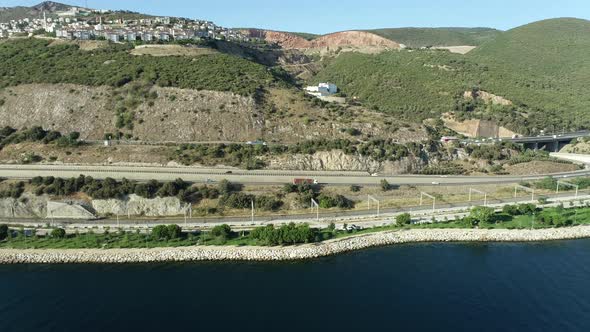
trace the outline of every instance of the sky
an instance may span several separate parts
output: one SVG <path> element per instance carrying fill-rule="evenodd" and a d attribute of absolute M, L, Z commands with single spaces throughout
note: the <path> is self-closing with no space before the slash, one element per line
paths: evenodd
<path fill-rule="evenodd" d="M 447 27 L 451 26 L 472 27 L 489 27 L 506 30 L 539 20 L 558 17 L 573 17 L 590 19 L 590 0 L 490 0 L 484 1 L 464 0 L 273 0 L 101 0 L 64 0 L 60 2 L 84 7 L 87 2 L 89 7 L 99 9 L 122 9 L 163 16 L 176 16 L 210 20 L 223 27 L 252 27 L 284 31 L 305 32 L 321 34 L 345 30 L 405 27 Z M 29 6 L 38 4 L 42 0 L 0 0 L 0 7 Z"/>

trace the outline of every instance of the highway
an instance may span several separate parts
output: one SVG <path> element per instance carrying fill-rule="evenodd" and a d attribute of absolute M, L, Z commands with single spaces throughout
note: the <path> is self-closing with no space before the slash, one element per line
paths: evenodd
<path fill-rule="evenodd" d="M 295 178 L 310 178 L 317 179 L 318 183 L 328 185 L 379 185 L 380 181 L 384 179 L 394 185 L 414 185 L 418 186 L 433 185 L 495 184 L 537 180 L 550 176 L 561 178 L 585 176 L 590 175 L 590 170 L 586 169 L 574 172 L 526 176 L 455 176 L 387 175 L 372 176 L 366 172 L 318 171 L 251 170 L 253 171 L 219 168 L 167 167 L 113 166 L 49 165 L 0 165 L 0 177 L 14 179 L 28 179 L 38 176 L 50 176 L 66 178 L 79 176 L 81 174 L 99 179 L 109 178 L 143 181 L 153 180 L 164 181 L 172 181 L 178 178 L 191 182 L 202 183 L 213 183 L 226 179 L 232 182 L 246 184 L 279 184 L 290 183 Z"/>

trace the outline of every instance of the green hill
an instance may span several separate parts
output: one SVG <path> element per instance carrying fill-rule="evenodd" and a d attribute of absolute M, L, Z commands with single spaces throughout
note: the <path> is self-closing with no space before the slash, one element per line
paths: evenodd
<path fill-rule="evenodd" d="M 368 106 L 407 119 L 421 120 L 430 117 L 437 117 L 443 112 L 454 111 L 462 118 L 475 118 L 493 120 L 513 130 L 524 133 L 534 133 L 541 130 L 590 128 L 590 96 L 588 92 L 587 80 L 590 74 L 590 21 L 575 19 L 557 19 L 533 23 L 504 33 L 484 44 L 472 54 L 462 56 L 443 51 L 423 50 L 386 52 L 376 55 L 344 54 L 330 61 L 314 78 L 314 82 L 329 81 L 336 83 L 348 97 L 357 97 Z M 469 102 L 463 99 L 463 92 L 472 89 L 484 90 L 512 101 L 514 106 L 487 105 L 482 102 Z"/>
<path fill-rule="evenodd" d="M 588 79 L 590 75 L 590 21 L 570 18 L 563 18 L 535 22 L 509 31 L 468 54 L 468 58 L 488 67 L 486 73 L 481 77 L 483 85 L 501 95 L 532 107 L 554 113 L 563 113 L 571 123 L 583 123 L 586 127 L 589 122 L 590 97 L 588 93 Z"/>
<path fill-rule="evenodd" d="M 3 64 L 0 68 L 0 88 L 30 83 L 69 83 L 96 86 L 102 85 L 121 86 L 132 81 L 145 81 L 165 87 L 177 87 L 187 89 L 227 91 L 242 95 L 253 95 L 258 89 L 283 82 L 276 70 L 272 70 L 262 65 L 234 56 L 220 53 L 190 57 L 175 56 L 171 57 L 136 56 L 129 53 L 132 46 L 111 44 L 104 48 L 91 51 L 80 50 L 78 46 L 69 44 L 51 46 L 49 41 L 33 39 L 10 40 L 0 44 L 0 58 Z"/>
<path fill-rule="evenodd" d="M 489 28 L 393 28 L 391 29 L 378 29 L 369 31 L 388 39 L 404 44 L 409 47 L 414 48 L 418 48 L 432 46 L 458 46 L 463 45 L 478 46 L 485 42 L 493 39 L 500 35 L 501 31 Z"/>

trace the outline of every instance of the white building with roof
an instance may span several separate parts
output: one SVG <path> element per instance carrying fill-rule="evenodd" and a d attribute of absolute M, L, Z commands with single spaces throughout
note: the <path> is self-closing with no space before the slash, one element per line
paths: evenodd
<path fill-rule="evenodd" d="M 309 86 L 305 88 L 306 93 L 313 95 L 317 97 L 324 97 L 333 95 L 337 93 L 338 89 L 336 85 L 332 83 L 320 83 L 316 86 Z"/>

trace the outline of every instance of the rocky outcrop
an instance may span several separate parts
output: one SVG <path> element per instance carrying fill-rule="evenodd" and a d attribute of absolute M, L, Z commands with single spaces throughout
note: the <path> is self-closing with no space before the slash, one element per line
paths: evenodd
<path fill-rule="evenodd" d="M 270 43 L 275 43 L 283 48 L 288 49 L 301 49 L 310 47 L 310 41 L 303 38 L 294 34 L 287 32 L 273 31 L 269 30 L 255 29 L 248 29 L 241 32 L 253 38 L 257 38 L 262 39 Z"/>
<path fill-rule="evenodd" d="M 456 132 L 469 137 L 511 137 L 517 133 L 499 125 L 493 121 L 473 119 L 461 121 L 457 121 L 452 114 L 448 113 L 443 115 L 442 119 L 446 127 L 451 129 Z"/>
<path fill-rule="evenodd" d="M 349 155 L 340 150 L 333 150 L 331 151 L 323 151 L 317 152 L 311 155 L 300 154 L 285 156 L 279 156 L 272 159 L 268 160 L 268 169 L 274 169 L 295 170 L 318 171 L 360 171 L 372 173 L 379 172 L 383 172 L 389 174 L 404 174 L 421 168 L 427 165 L 428 162 L 420 159 L 410 157 L 397 161 L 378 162 L 370 157 L 361 155 Z"/>
<path fill-rule="evenodd" d="M 291 33 L 266 30 L 251 29 L 245 31 L 250 37 L 263 39 L 268 42 L 277 44 L 283 48 L 288 49 L 304 49 L 327 48 L 350 47 L 374 47 L 394 49 L 399 49 L 403 46 L 388 39 L 379 36 L 371 32 L 359 31 L 344 31 L 321 36 L 312 40 L 307 40 L 301 37 Z"/>
<path fill-rule="evenodd" d="M 339 32 L 322 36 L 311 41 L 309 48 L 323 48 L 327 47 L 331 48 L 352 46 L 357 47 L 364 47 L 368 46 L 373 47 L 380 47 L 392 49 L 400 49 L 401 45 L 395 42 L 372 33 L 361 31 L 346 31 L 342 32 Z"/>
<path fill-rule="evenodd" d="M 47 204 L 48 200 L 46 196 L 37 197 L 37 196 L 26 193 L 17 199 L 9 198 L 0 199 L 0 217 L 9 218 L 44 218 L 47 214 Z"/>
<path fill-rule="evenodd" d="M 103 250 L 99 249 L 51 250 L 22 250 L 0 249 L 0 264 L 27 264 L 96 263 L 104 264 L 111 263 L 123 263 L 183 261 L 230 261 L 286 261 L 318 258 L 372 247 L 408 243 L 433 242 L 530 242 L 573 239 L 590 238 L 590 226 L 578 226 L 567 228 L 556 228 L 536 230 L 468 229 L 423 229 L 405 230 L 377 233 L 323 242 L 324 243 L 284 247 L 228 247 L 202 246 L 178 248 L 136 249 L 113 249 Z"/>
<path fill-rule="evenodd" d="M 158 141 L 247 141 L 262 134 L 262 116 L 253 99 L 226 92 L 190 90 L 186 89 L 153 87 L 152 91 L 159 96 L 152 103 L 144 102 L 133 110 L 135 117 L 133 135 L 141 140 Z M 9 126 L 20 129 L 25 127 L 40 126 L 47 130 L 55 130 L 63 133 L 80 132 L 81 138 L 98 140 L 103 139 L 105 133 L 116 131 L 113 89 L 109 87 L 92 87 L 69 84 L 31 84 L 11 87 L 0 90 L 0 98 L 5 102 L 0 108 L 0 126 Z"/>
<path fill-rule="evenodd" d="M 494 105 L 510 106 L 513 105 L 512 101 L 508 100 L 504 98 L 485 91 L 477 90 L 479 91 L 467 91 L 463 94 L 465 99 L 477 99 L 482 100 L 487 103 L 490 103 Z"/>
<path fill-rule="evenodd" d="M 177 197 L 172 197 L 148 199 L 135 195 L 131 195 L 123 199 L 93 200 L 92 203 L 93 208 L 100 214 L 105 215 L 109 214 L 114 215 L 140 215 L 153 217 L 176 216 L 183 214 L 186 208 L 186 206 Z"/>
<path fill-rule="evenodd" d="M 46 218 L 65 219 L 72 219 L 89 220 L 97 218 L 93 211 L 92 211 L 82 204 L 73 202 L 60 202 L 48 201 L 47 204 L 47 213 Z"/>

